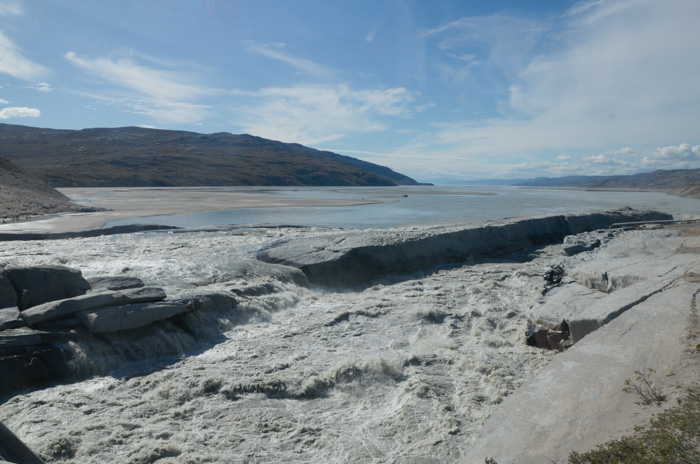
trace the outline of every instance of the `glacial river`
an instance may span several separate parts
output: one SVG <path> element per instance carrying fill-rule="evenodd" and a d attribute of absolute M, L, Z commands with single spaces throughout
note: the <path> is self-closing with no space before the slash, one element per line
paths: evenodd
<path fill-rule="evenodd" d="M 165 288 L 169 296 L 224 291 L 237 295 L 239 306 L 225 313 L 192 313 L 187 318 L 188 334 L 165 322 L 135 338 L 111 335 L 99 343 L 70 345 L 77 369 L 92 374 L 89 379 L 0 398 L 0 419 L 50 463 L 316 463 L 367 462 L 434 463 L 459 462 L 485 420 L 498 404 L 551 359 L 552 353 L 526 346 L 523 338 L 531 321 L 529 309 L 541 296 L 544 270 L 563 259 L 556 245 L 506 259 L 440 268 L 417 274 L 389 277 L 361 290 L 335 292 L 296 284 L 282 268 L 256 262 L 255 252 L 280 240 L 334 234 L 336 227 L 351 228 L 432 227 L 439 223 L 476 222 L 489 218 L 640 205 L 691 216 L 696 202 L 658 194 L 527 190 L 499 187 L 494 195 L 392 193 L 394 202 L 345 208 L 260 209 L 158 218 L 157 222 L 200 227 L 205 224 L 284 224 L 304 227 L 223 227 L 215 231 L 157 232 L 69 240 L 0 243 L 0 261 L 13 265 L 60 264 L 80 268 L 85 276 L 128 275 Z M 344 194 L 341 189 L 320 190 L 323 195 Z"/>

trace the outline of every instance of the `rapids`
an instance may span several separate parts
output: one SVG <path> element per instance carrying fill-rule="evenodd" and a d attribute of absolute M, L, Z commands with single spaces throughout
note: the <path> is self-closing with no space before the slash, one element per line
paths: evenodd
<path fill-rule="evenodd" d="M 11 265 L 60 264 L 82 269 L 84 276 L 129 275 L 165 288 L 169 296 L 216 291 L 236 294 L 240 305 L 227 313 L 194 313 L 187 316 L 196 338 L 161 325 L 141 340 L 108 336 L 103 341 L 69 346 L 78 368 L 92 372 L 90 379 L 0 398 L 0 419 L 48 462 L 99 463 L 387 462 L 440 463 L 458 461 L 489 414 L 500 402 L 550 360 L 553 354 L 524 345 L 530 308 L 541 295 L 544 271 L 559 258 L 557 245 L 502 259 L 433 269 L 428 272 L 386 278 L 363 290 L 331 291 L 303 284 L 282 267 L 255 261 L 255 252 L 282 239 L 328 235 L 334 230 L 311 228 L 241 228 L 175 233 L 154 232 L 69 240 L 0 243 L 0 261 Z"/>

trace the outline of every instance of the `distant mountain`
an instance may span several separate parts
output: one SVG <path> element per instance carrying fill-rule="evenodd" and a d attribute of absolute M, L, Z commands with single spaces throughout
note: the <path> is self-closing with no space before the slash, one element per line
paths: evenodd
<path fill-rule="evenodd" d="M 605 176 L 572 176 L 556 178 L 539 178 L 521 182 L 516 185 L 522 186 L 545 187 L 567 187 L 591 189 L 628 189 L 661 191 L 682 197 L 695 198 L 700 198 L 700 169 L 680 169 L 676 170 L 659 170 L 651 172 L 631 175 Z"/>
<path fill-rule="evenodd" d="M 81 207 L 73 203 L 70 199 L 44 183 L 30 176 L 5 157 L 0 156 L 0 219 L 16 219 L 24 217 L 42 215 L 68 211 L 80 211 Z"/>
<path fill-rule="evenodd" d="M 518 183 L 518 185 L 525 186 L 554 187 L 569 187 L 588 188 L 635 189 L 668 191 L 694 185 L 700 184 L 700 169 L 681 169 L 677 170 L 658 170 L 653 172 L 622 176 L 574 176 L 555 178 L 540 178 Z"/>
<path fill-rule="evenodd" d="M 289 144 L 248 135 L 237 135 L 226 133 L 204 134 L 133 127 L 72 130 L 43 129 L 16 125 L 0 124 L 0 154 L 8 157 L 29 173 L 55 187 L 89 186 L 93 187 L 142 186 L 372 186 L 415 185 L 417 181 L 382 166 L 330 152 L 317 150 L 297 144 Z"/>

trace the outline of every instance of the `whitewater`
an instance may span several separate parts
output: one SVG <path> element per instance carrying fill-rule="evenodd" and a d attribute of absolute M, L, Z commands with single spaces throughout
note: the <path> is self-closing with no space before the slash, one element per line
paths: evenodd
<path fill-rule="evenodd" d="M 379 462 L 426 463 L 459 462 L 486 419 L 503 399 L 550 361 L 554 353 L 525 345 L 525 335 L 532 322 L 530 309 L 542 296 L 544 271 L 563 259 L 560 245 L 546 246 L 503 258 L 435 268 L 410 275 L 392 275 L 362 288 L 332 290 L 308 285 L 299 270 L 257 261 L 256 253 L 281 241 L 335 235 L 340 231 L 332 228 L 269 226 L 224 226 L 186 231 L 153 232 L 64 240 L 0 243 L 0 262 L 15 265 L 59 264 L 81 269 L 85 277 L 129 275 L 165 289 L 169 297 L 216 292 L 234 295 L 239 305 L 227 311 L 201 311 L 185 315 L 187 331 L 166 321 L 133 335 L 107 334 L 85 343 L 69 344 L 74 369 L 86 379 L 0 398 L 0 420 L 50 463 L 130 463 Z M 415 225 L 414 230 L 433 226 Z"/>

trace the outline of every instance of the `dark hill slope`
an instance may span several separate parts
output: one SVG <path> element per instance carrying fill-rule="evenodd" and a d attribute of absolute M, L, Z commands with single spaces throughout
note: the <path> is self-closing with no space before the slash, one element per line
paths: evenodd
<path fill-rule="evenodd" d="M 41 215 L 69 211 L 80 211 L 80 207 L 72 203 L 70 199 L 44 183 L 33 178 L 4 157 L 0 156 L 0 219 L 15 219 L 23 217 Z"/>
<path fill-rule="evenodd" d="M 30 173 L 53 186 L 233 186 L 237 185 L 300 186 L 385 186 L 401 184 L 417 184 L 414 180 L 381 166 L 329 152 L 320 151 L 297 144 L 289 144 L 247 135 L 237 135 L 226 133 L 204 134 L 132 127 L 73 130 L 42 129 L 15 125 L 0 124 L 0 154 L 6 156 Z"/>

